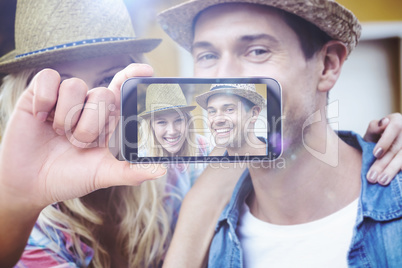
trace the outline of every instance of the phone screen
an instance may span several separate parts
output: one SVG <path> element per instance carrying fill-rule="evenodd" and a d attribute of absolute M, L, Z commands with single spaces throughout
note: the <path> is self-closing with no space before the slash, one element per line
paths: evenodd
<path fill-rule="evenodd" d="M 251 161 L 271 161 L 276 159 L 282 154 L 282 107 L 281 88 L 278 82 L 271 78 L 221 78 L 217 79 L 205 78 L 147 78 L 129 78 L 123 85 L 121 91 L 121 151 L 123 158 L 127 161 L 135 163 L 142 162 L 167 163 L 194 162 L 228 162 Z"/>

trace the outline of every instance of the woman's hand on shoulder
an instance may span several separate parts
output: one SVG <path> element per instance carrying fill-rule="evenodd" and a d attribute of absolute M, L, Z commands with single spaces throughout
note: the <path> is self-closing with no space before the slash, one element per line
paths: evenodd
<path fill-rule="evenodd" d="M 398 172 L 402 171 L 402 115 L 399 113 L 393 113 L 379 120 L 375 120 L 371 121 L 364 138 L 366 141 L 377 142 L 377 143 L 373 151 L 374 156 L 378 159 L 373 164 L 370 169 L 367 176 L 367 180 L 373 183 L 379 183 L 383 185 L 388 185 Z"/>

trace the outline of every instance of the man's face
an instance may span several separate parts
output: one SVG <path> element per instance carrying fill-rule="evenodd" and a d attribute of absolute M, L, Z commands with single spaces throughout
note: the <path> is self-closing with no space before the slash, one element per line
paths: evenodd
<path fill-rule="evenodd" d="M 318 80 L 318 74 L 322 71 L 315 56 L 310 60 L 305 59 L 297 36 L 276 12 L 271 9 L 251 4 L 224 4 L 205 10 L 199 17 L 195 25 L 194 39 L 192 53 L 194 61 L 194 67 L 195 75 L 199 77 L 237 77 L 266 76 L 274 78 L 279 81 L 283 89 L 284 114 L 286 118 L 284 125 L 284 146 L 286 147 L 298 140 L 300 145 L 302 126 L 307 117 L 316 110 L 316 91 Z"/>
<path fill-rule="evenodd" d="M 229 147 L 240 148 L 246 141 L 248 131 L 248 128 L 252 114 L 251 110 L 247 112 L 246 111 L 241 101 L 240 97 L 232 94 L 215 94 L 210 97 L 207 104 L 208 122 L 211 132 L 215 139 L 215 142 L 218 147 Z"/>

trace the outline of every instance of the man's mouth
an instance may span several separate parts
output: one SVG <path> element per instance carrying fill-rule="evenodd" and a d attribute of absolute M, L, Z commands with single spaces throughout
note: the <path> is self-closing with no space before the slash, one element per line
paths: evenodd
<path fill-rule="evenodd" d="M 177 144 L 180 140 L 181 136 L 178 136 L 173 138 L 171 137 L 164 137 L 164 139 L 168 144 L 173 145 Z"/>
<path fill-rule="evenodd" d="M 222 128 L 220 129 L 215 129 L 216 135 L 220 137 L 226 136 L 229 135 L 229 134 L 232 129 L 233 128 Z"/>

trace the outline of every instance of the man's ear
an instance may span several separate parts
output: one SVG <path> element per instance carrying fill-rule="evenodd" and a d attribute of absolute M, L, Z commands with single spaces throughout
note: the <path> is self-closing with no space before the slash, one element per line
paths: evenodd
<path fill-rule="evenodd" d="M 261 111 L 261 107 L 257 106 L 254 106 L 251 108 L 252 116 L 251 122 L 254 123 L 256 122 Z"/>
<path fill-rule="evenodd" d="M 322 51 L 323 68 L 322 71 L 318 86 L 318 91 L 326 92 L 332 89 L 340 75 L 343 64 L 347 57 L 348 51 L 346 47 L 342 42 L 333 40 L 325 44 L 321 51 Z"/>

